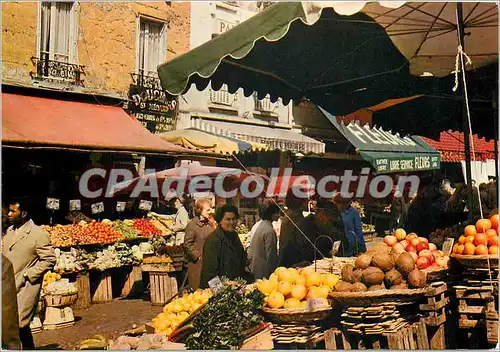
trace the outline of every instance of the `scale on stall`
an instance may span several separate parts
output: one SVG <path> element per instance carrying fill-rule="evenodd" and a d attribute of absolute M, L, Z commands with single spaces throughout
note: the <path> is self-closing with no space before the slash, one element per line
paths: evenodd
<path fill-rule="evenodd" d="M 70 292 L 72 293 L 60 294 L 47 294 L 44 296 L 45 304 L 45 318 L 43 324 L 44 330 L 54 330 L 74 325 L 75 320 L 72 308 L 70 306 L 76 302 L 78 297 L 78 292 Z M 60 281 L 69 281 L 68 279 L 63 279 Z"/>

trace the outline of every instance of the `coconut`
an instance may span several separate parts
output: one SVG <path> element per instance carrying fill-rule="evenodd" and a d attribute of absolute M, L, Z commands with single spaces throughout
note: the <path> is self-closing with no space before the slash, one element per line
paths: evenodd
<path fill-rule="evenodd" d="M 355 265 L 356 269 L 365 269 L 369 267 L 372 260 L 372 256 L 368 254 L 361 254 L 356 260 Z"/>
<path fill-rule="evenodd" d="M 369 291 L 373 291 L 382 290 L 386 289 L 385 286 L 381 285 L 375 285 L 371 286 L 368 290 Z"/>
<path fill-rule="evenodd" d="M 361 269 L 357 269 L 353 272 L 352 277 L 353 283 L 360 282 L 362 281 L 362 277 L 364 270 Z"/>
<path fill-rule="evenodd" d="M 395 264 L 394 258 L 391 254 L 387 253 L 378 253 L 373 256 L 372 263 L 372 265 L 383 270 L 385 272 L 389 271 L 394 268 Z"/>
<path fill-rule="evenodd" d="M 352 265 L 348 264 L 345 264 L 341 271 L 341 276 L 342 280 L 346 282 L 353 283 L 353 274 L 354 268 Z"/>
<path fill-rule="evenodd" d="M 362 283 L 360 282 L 356 282 L 356 283 L 352 285 L 352 292 L 362 292 L 367 291 L 367 287 Z"/>
<path fill-rule="evenodd" d="M 386 286 L 389 287 L 400 284 L 403 280 L 403 278 L 400 272 L 395 269 L 393 269 L 388 272 L 385 275 L 384 281 Z"/>
<path fill-rule="evenodd" d="M 410 287 L 415 288 L 421 288 L 425 287 L 426 283 L 426 274 L 419 270 L 419 269 L 415 269 L 409 273 L 408 278 L 408 282 Z"/>
<path fill-rule="evenodd" d="M 341 281 L 334 286 L 335 291 L 340 292 L 349 292 L 352 290 L 352 286 L 353 286 L 351 283 L 343 281 Z"/>
<path fill-rule="evenodd" d="M 384 243 L 380 243 L 376 245 L 367 250 L 367 252 L 365 253 L 373 255 L 377 253 L 390 253 L 391 249 L 391 247 L 390 247 Z"/>
<path fill-rule="evenodd" d="M 400 254 L 396 261 L 396 267 L 403 275 L 407 275 L 414 270 L 415 266 L 415 263 L 413 258 L 409 253 L 405 252 L 405 253 Z"/>
<path fill-rule="evenodd" d="M 401 289 L 407 289 L 408 287 L 408 286 L 406 282 L 402 282 L 398 284 L 391 287 L 392 290 Z"/>
<path fill-rule="evenodd" d="M 366 269 L 365 269 L 363 273 L 362 280 L 365 285 L 369 287 L 373 285 L 379 285 L 383 282 L 384 278 L 384 274 L 382 270 L 378 268 L 374 267 L 370 267 Z"/>

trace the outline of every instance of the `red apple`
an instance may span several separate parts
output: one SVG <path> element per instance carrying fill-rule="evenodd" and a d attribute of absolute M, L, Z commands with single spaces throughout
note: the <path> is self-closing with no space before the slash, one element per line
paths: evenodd
<path fill-rule="evenodd" d="M 394 248 L 392 248 L 394 252 L 400 254 L 404 252 L 405 252 L 405 250 L 404 246 L 400 243 L 396 243 L 393 247 Z"/>
<path fill-rule="evenodd" d="M 427 249 L 425 250 L 421 250 L 423 251 L 418 252 L 418 254 L 420 258 L 424 257 L 427 258 L 430 263 L 433 263 L 435 260 L 433 255 L 432 252 Z"/>
<path fill-rule="evenodd" d="M 428 239 L 423 237 L 418 237 L 419 241 L 422 242 L 429 243 Z"/>
<path fill-rule="evenodd" d="M 439 252 L 438 250 L 434 250 L 430 252 L 432 253 L 432 254 L 435 259 L 443 257 L 442 256 Z"/>
<path fill-rule="evenodd" d="M 418 259 L 418 254 L 415 252 L 409 252 L 409 253 L 412 257 L 415 263 Z"/>
<path fill-rule="evenodd" d="M 445 257 L 437 257 L 439 258 L 434 258 L 436 259 L 435 264 L 439 265 L 441 267 L 445 268 L 447 265 L 447 261 L 443 258 Z"/>
<path fill-rule="evenodd" d="M 429 267 L 429 269 L 441 269 L 441 266 L 440 265 L 436 263 L 432 263 Z"/>
<path fill-rule="evenodd" d="M 417 252 L 419 252 L 419 253 L 424 250 L 429 250 L 429 244 L 425 242 L 420 242 L 416 247 Z"/>
<path fill-rule="evenodd" d="M 429 243 L 429 250 L 434 251 L 432 250 L 437 250 L 437 246 L 433 243 Z"/>
<path fill-rule="evenodd" d="M 422 270 L 428 268 L 431 264 L 427 258 L 425 257 L 419 257 L 417 260 L 416 264 L 418 269 Z"/>
<path fill-rule="evenodd" d="M 406 238 L 406 233 L 404 229 L 396 229 L 394 233 L 394 234 L 398 241 L 400 241 Z"/>
<path fill-rule="evenodd" d="M 415 247 L 420 243 L 420 240 L 417 238 L 412 238 L 411 240 L 411 244 L 414 248 Z"/>
<path fill-rule="evenodd" d="M 412 253 L 410 252 L 415 252 L 416 254 L 416 250 L 415 247 L 410 244 L 411 245 L 407 245 L 405 249 L 406 251 Z"/>
<path fill-rule="evenodd" d="M 391 235 L 388 235 L 384 237 L 384 241 L 388 246 L 392 247 L 398 242 L 396 237 Z"/>
<path fill-rule="evenodd" d="M 408 234 L 406 238 L 412 240 L 414 238 L 418 238 L 418 235 L 416 233 L 412 232 L 413 233 Z"/>

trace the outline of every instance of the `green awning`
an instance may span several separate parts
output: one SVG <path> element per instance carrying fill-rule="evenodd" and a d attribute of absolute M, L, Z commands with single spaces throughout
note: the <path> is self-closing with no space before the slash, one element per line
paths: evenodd
<path fill-rule="evenodd" d="M 257 92 L 260 100 L 268 94 L 273 102 L 281 98 L 286 105 L 291 99 L 299 103 L 304 97 L 339 115 L 344 115 L 363 107 L 375 105 L 387 99 L 413 95 L 413 78 L 409 73 L 408 61 L 393 44 L 383 27 L 365 13 L 358 13 L 352 16 L 341 16 L 329 8 L 321 10 L 315 9 L 307 2 L 277 2 L 264 10 L 219 36 L 159 66 L 158 71 L 162 87 L 171 94 L 178 95 L 188 91 L 194 83 L 199 91 L 210 85 L 216 91 L 226 84 L 231 94 L 242 87 L 245 97 Z"/>
<path fill-rule="evenodd" d="M 389 131 L 385 131 L 381 128 L 371 127 L 367 124 L 362 126 L 356 121 L 346 125 L 342 122 L 338 122 L 336 118 L 328 112 L 319 106 L 319 109 L 337 129 L 356 149 L 363 158 L 373 166 L 377 173 L 412 172 L 417 171 L 436 170 L 440 168 L 440 153 L 418 136 L 406 136 L 402 137 Z"/>

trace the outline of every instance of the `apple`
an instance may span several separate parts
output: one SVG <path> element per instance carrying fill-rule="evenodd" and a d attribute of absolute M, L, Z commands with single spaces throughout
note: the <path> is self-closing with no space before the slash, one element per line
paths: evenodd
<path fill-rule="evenodd" d="M 425 257 L 419 257 L 417 260 L 416 264 L 418 269 L 422 270 L 428 268 L 431 264 L 429 260 Z"/>
<path fill-rule="evenodd" d="M 433 255 L 432 252 L 427 249 L 418 252 L 418 254 L 420 258 L 424 257 L 427 258 L 430 263 L 433 263 L 435 260 Z"/>
<path fill-rule="evenodd" d="M 408 234 L 406 238 L 410 240 L 412 240 L 414 238 L 418 238 L 418 235 L 416 233 L 412 232 L 413 233 Z"/>
<path fill-rule="evenodd" d="M 398 241 L 400 241 L 406 238 L 406 233 L 404 229 L 397 229 L 394 233 L 394 234 Z"/>
<path fill-rule="evenodd" d="M 415 252 L 415 253 L 417 252 L 414 246 L 410 244 L 408 245 L 407 245 L 405 249 L 406 251 L 412 253 L 410 252 Z"/>
<path fill-rule="evenodd" d="M 444 256 L 443 257 L 444 261 L 445 259 L 446 267 L 447 267 L 449 263 L 450 259 L 450 257 L 446 255 Z"/>
<path fill-rule="evenodd" d="M 447 261 L 443 258 L 445 257 L 439 257 L 435 258 L 435 264 L 439 265 L 441 267 L 445 268 L 447 265 Z"/>
<path fill-rule="evenodd" d="M 432 254 L 435 259 L 443 257 L 442 256 L 439 252 L 438 250 L 434 250 L 430 252 L 432 253 Z"/>
<path fill-rule="evenodd" d="M 417 252 L 419 252 L 419 253 L 424 250 L 429 250 L 429 244 L 425 242 L 420 242 L 416 247 Z"/>
<path fill-rule="evenodd" d="M 441 269 L 441 266 L 440 265 L 436 263 L 432 263 L 429 267 L 429 269 Z"/>
<path fill-rule="evenodd" d="M 396 237 L 391 235 L 388 235 L 384 237 L 384 244 L 385 242 L 388 246 L 393 247 L 398 241 Z"/>
<path fill-rule="evenodd" d="M 396 243 L 393 247 L 394 248 L 392 248 L 394 252 L 400 254 L 404 252 L 405 252 L 405 250 L 404 246 L 400 243 Z"/>
<path fill-rule="evenodd" d="M 414 248 L 415 247 L 420 243 L 420 240 L 417 238 L 412 238 L 411 240 L 411 244 Z"/>
<path fill-rule="evenodd" d="M 412 257 L 415 263 L 418 259 L 418 254 L 415 252 L 409 252 L 409 253 Z"/>
<path fill-rule="evenodd" d="M 433 243 L 429 243 L 429 250 L 434 251 L 432 250 L 437 250 L 437 246 Z"/>
<path fill-rule="evenodd" d="M 428 239 L 423 237 L 418 237 L 419 241 L 422 242 L 429 243 Z"/>

